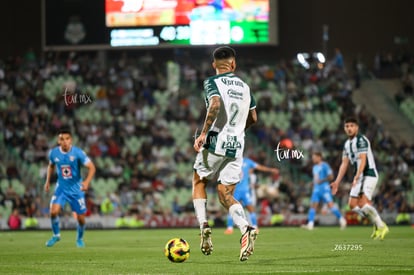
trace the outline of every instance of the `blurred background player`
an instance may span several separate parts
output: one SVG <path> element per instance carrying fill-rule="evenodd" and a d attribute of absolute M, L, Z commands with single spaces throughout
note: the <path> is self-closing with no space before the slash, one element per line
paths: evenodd
<path fill-rule="evenodd" d="M 237 184 L 234 193 L 234 198 L 242 204 L 247 210 L 249 214 L 249 218 L 252 226 L 258 229 L 257 216 L 255 210 L 255 197 L 254 193 L 255 191 L 256 177 L 254 173 L 255 170 L 274 174 L 278 174 L 279 172 L 278 168 L 273 168 L 262 165 L 255 162 L 251 159 L 246 157 L 243 160 L 242 173 L 242 177 L 241 181 Z M 230 214 L 228 214 L 227 219 L 227 228 L 224 233 L 227 234 L 232 234 L 234 225 L 233 220 Z"/>
<path fill-rule="evenodd" d="M 192 198 L 196 216 L 200 226 L 201 236 L 201 242 L 200 247 L 203 254 L 210 255 L 214 249 L 211 237 L 212 231 L 207 221 L 207 200 L 206 185 L 210 182 L 217 182 L 217 190 L 219 199 L 224 208 L 228 210 L 242 234 L 241 238 L 240 261 L 246 261 L 253 252 L 257 233 L 256 229 L 249 224 L 242 206 L 233 196 L 235 186 L 241 179 L 245 133 L 246 129 L 257 121 L 256 104 L 248 84 L 234 74 L 236 66 L 236 54 L 233 48 L 222 46 L 213 51 L 213 66 L 217 75 L 207 78 L 204 83 L 205 96 L 207 111 L 201 132 L 194 142 L 194 148 L 198 153 L 195 160 L 194 165 Z"/>
<path fill-rule="evenodd" d="M 359 126 L 358 121 L 354 118 L 346 118 L 344 125 L 344 130 L 348 138 L 345 143 L 343 149 L 342 160 L 337 177 L 331 184 L 332 190 L 332 194 L 336 194 L 339 184 L 347 171 L 349 164 L 354 165 L 354 176 L 350 192 L 349 205 L 350 209 L 363 217 L 368 217 L 374 225 L 374 230 L 371 236 L 371 238 L 383 240 L 385 236 L 389 231 L 388 227 L 383 221 L 376 210 L 371 204 L 372 196 L 378 181 L 378 172 L 377 172 L 374 158 L 370 143 L 367 137 L 359 133 Z"/>
<path fill-rule="evenodd" d="M 345 219 L 342 215 L 338 208 L 334 205 L 330 187 L 329 183 L 333 180 L 333 173 L 331 168 L 327 162 L 323 161 L 322 153 L 318 152 L 313 152 L 312 157 L 313 166 L 312 170 L 313 178 L 313 189 L 310 204 L 311 202 L 310 208 L 308 214 L 308 222 L 306 225 L 302 225 L 302 229 L 303 228 L 310 230 L 314 229 L 314 222 L 317 209 L 320 202 L 325 203 L 331 210 L 334 215 L 338 218 L 341 229 L 345 229 L 347 223 Z"/>
<path fill-rule="evenodd" d="M 46 246 L 50 247 L 60 240 L 59 214 L 61 209 L 68 202 L 78 221 L 76 245 L 81 248 L 85 246 L 83 238 L 85 227 L 85 216 L 86 210 L 85 196 L 84 192 L 88 190 L 91 181 L 96 171 L 95 166 L 83 150 L 77 147 L 72 145 L 72 135 L 68 129 L 61 129 L 58 135 L 58 146 L 52 149 L 49 153 L 49 164 L 47 170 L 46 182 L 44 188 L 47 193 L 50 189 L 50 180 L 56 168 L 57 176 L 57 181 L 54 193 L 51 199 L 50 206 L 50 213 L 53 236 L 46 242 Z M 81 165 L 87 167 L 88 171 L 86 179 L 82 182 L 81 171 Z"/>

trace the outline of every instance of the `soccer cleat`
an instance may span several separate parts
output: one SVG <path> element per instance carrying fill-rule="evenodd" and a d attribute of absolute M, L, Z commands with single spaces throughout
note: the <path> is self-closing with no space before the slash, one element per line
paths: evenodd
<path fill-rule="evenodd" d="M 380 228 L 378 228 L 376 232 L 376 236 L 375 239 L 384 240 L 385 235 L 389 233 L 389 229 L 387 225 L 384 222 L 384 226 Z"/>
<path fill-rule="evenodd" d="M 246 231 L 242 236 L 240 240 L 241 244 L 240 259 L 240 261 L 244 261 L 248 260 L 249 256 L 253 254 L 254 248 L 254 244 L 258 234 L 255 228 L 248 226 Z"/>
<path fill-rule="evenodd" d="M 209 255 L 211 254 L 213 250 L 213 246 L 211 238 L 212 231 L 210 227 L 206 222 L 203 226 L 203 227 L 201 230 L 201 241 L 200 246 L 201 250 L 204 255 Z"/>
<path fill-rule="evenodd" d="M 224 233 L 224 234 L 229 235 L 233 234 L 233 228 L 227 228 Z"/>
<path fill-rule="evenodd" d="M 373 239 L 376 239 L 377 235 L 378 228 L 377 227 L 375 223 L 373 226 L 373 232 L 370 237 Z"/>
<path fill-rule="evenodd" d="M 85 246 L 85 244 L 83 240 L 82 239 L 78 239 L 76 242 L 76 246 L 79 248 L 84 248 Z"/>
<path fill-rule="evenodd" d="M 56 236 L 52 236 L 52 238 L 51 238 L 46 242 L 46 246 L 48 247 L 52 247 L 56 242 L 60 241 L 60 237 Z"/>
<path fill-rule="evenodd" d="M 347 224 L 346 220 L 344 219 L 346 218 L 341 217 L 339 221 L 341 231 L 342 230 L 344 230 L 346 228 Z"/>
<path fill-rule="evenodd" d="M 308 224 L 303 224 L 302 223 L 301 228 L 308 230 L 313 230 L 314 228 L 312 225 Z"/>

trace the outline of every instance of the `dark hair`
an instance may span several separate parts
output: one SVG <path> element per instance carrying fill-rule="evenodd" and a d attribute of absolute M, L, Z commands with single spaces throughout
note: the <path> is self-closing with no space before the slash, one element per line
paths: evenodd
<path fill-rule="evenodd" d="M 216 48 L 213 53 L 213 58 L 216 60 L 226 59 L 234 57 L 236 57 L 236 53 L 234 49 L 228 46 L 222 46 L 217 48 Z"/>
<path fill-rule="evenodd" d="M 67 134 L 71 135 L 71 132 L 69 128 L 67 127 L 63 127 L 59 129 L 58 134 L 58 135 L 63 134 Z"/>
<path fill-rule="evenodd" d="M 347 123 L 354 123 L 358 125 L 359 125 L 358 120 L 354 117 L 349 117 L 345 119 L 344 121 L 345 125 Z"/>
<path fill-rule="evenodd" d="M 322 158 L 323 156 L 322 157 L 322 152 L 318 151 L 313 151 L 312 154 L 316 155 Z"/>

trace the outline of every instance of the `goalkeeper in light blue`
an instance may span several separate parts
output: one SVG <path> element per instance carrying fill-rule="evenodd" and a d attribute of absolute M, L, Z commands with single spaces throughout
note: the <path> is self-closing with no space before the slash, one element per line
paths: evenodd
<path fill-rule="evenodd" d="M 51 224 L 53 235 L 46 243 L 47 248 L 53 246 L 61 239 L 59 223 L 59 214 L 62 208 L 68 203 L 78 220 L 76 245 L 80 248 L 86 247 L 83 238 L 85 227 L 85 214 L 86 212 L 85 193 L 88 189 L 96 170 L 95 166 L 83 150 L 77 147 L 72 145 L 72 136 L 69 130 L 63 129 L 58 133 L 58 146 L 52 149 L 49 153 L 49 164 L 47 170 L 47 175 L 44 187 L 45 191 L 49 193 L 50 187 L 50 181 L 55 169 L 57 174 L 57 181 L 54 193 L 51 199 L 50 206 L 50 210 Z M 81 173 L 81 166 L 88 167 L 88 172 L 85 180 L 82 180 Z"/>
<path fill-rule="evenodd" d="M 310 208 L 308 214 L 308 224 L 301 226 L 306 229 L 311 230 L 314 228 L 314 224 L 316 213 L 317 208 L 319 203 L 326 203 L 334 215 L 338 218 L 341 229 L 344 229 L 346 226 L 346 221 L 339 210 L 334 204 L 331 192 L 330 183 L 333 179 L 333 173 L 331 167 L 324 161 L 320 152 L 313 152 L 312 157 L 313 167 L 312 171 L 313 177 L 313 189 L 310 204 L 311 202 Z"/>

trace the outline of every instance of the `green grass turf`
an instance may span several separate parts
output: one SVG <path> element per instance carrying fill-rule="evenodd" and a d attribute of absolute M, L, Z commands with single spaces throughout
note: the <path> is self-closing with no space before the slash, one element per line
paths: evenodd
<path fill-rule="evenodd" d="M 52 234 L 47 231 L 0 232 L 0 274 L 218 274 L 278 274 L 282 273 L 363 274 L 414 274 L 414 228 L 407 226 L 390 227 L 390 232 L 384 241 L 375 241 L 370 239 L 371 227 L 350 227 L 343 231 L 336 227 L 317 227 L 313 232 L 291 227 L 287 228 L 274 227 L 270 228 L 261 228 L 255 247 L 255 252 L 247 262 L 239 262 L 239 231 L 235 230 L 233 235 L 224 235 L 224 228 L 213 228 L 214 253 L 209 256 L 202 255 L 199 249 L 199 240 L 198 229 L 155 229 L 86 231 L 85 235 L 86 249 L 77 249 L 75 243 L 75 231 L 62 231 L 62 240 L 49 249 L 43 244 Z M 182 237 L 190 243 L 191 251 L 190 257 L 185 263 L 171 263 L 163 254 L 164 245 L 171 237 Z"/>

